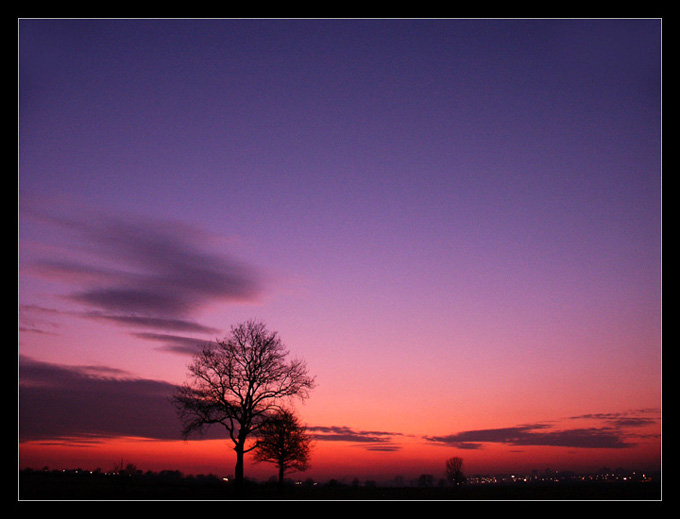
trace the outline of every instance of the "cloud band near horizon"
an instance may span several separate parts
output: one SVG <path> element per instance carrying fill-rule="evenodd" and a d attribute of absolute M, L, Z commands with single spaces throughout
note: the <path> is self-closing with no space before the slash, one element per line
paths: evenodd
<path fill-rule="evenodd" d="M 20 356 L 19 395 L 20 441 L 47 441 L 61 438 L 106 437 L 125 436 L 167 440 L 180 439 L 181 425 L 170 402 L 170 398 L 177 386 L 166 382 L 134 378 L 125 373 L 99 366 L 66 366 L 47 363 Z M 489 443 L 513 446 L 535 446 L 606 449 L 620 449 L 634 447 L 635 429 L 657 422 L 657 410 L 638 410 L 624 413 L 593 414 L 567 418 L 560 424 L 541 423 L 502 428 L 473 430 L 442 436 L 421 436 L 425 442 L 462 449 L 478 449 Z M 353 443 L 366 449 L 389 452 L 400 450 L 399 440 L 406 436 L 399 432 L 354 429 L 348 426 L 327 426 L 313 425 L 306 427 L 317 441 L 333 441 Z M 556 428 L 574 420 L 593 420 L 600 426 L 572 428 Z M 201 439 L 212 439 L 225 437 L 220 429 L 212 428 Z"/>
<path fill-rule="evenodd" d="M 648 414 L 652 413 L 656 414 L 654 410 L 639 410 L 628 413 L 612 413 L 585 415 L 567 418 L 564 422 L 580 419 L 595 420 L 604 425 L 579 428 L 556 428 L 554 424 L 539 423 L 512 427 L 471 430 L 443 436 L 430 436 L 425 438 L 431 442 L 463 449 L 478 449 L 487 443 L 503 444 L 513 446 L 535 446 L 581 448 L 618 449 L 634 447 L 635 429 L 655 423 L 657 418 Z"/>

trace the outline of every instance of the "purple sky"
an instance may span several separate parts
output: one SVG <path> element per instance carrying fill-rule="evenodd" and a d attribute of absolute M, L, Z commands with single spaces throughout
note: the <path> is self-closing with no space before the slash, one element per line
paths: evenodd
<path fill-rule="evenodd" d="M 313 426 L 377 430 L 379 425 L 435 437 L 456 438 L 461 431 L 512 428 L 553 418 L 660 408 L 661 330 L 661 21 L 645 20 L 19 20 L 19 352 L 30 366 L 45 364 L 57 373 L 67 365 L 119 371 L 152 385 L 182 382 L 189 353 L 198 343 L 222 338 L 232 324 L 257 317 L 279 332 L 293 354 L 305 359 L 320 385 L 302 411 Z M 414 393 L 429 402 L 429 411 L 418 406 Z"/>

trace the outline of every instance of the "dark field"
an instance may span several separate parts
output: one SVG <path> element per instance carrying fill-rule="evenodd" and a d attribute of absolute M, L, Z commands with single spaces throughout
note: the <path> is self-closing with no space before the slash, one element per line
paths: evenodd
<path fill-rule="evenodd" d="M 337 484 L 300 485 L 288 485 L 280 492 L 275 484 L 265 483 L 248 483 L 241 497 L 235 496 L 231 486 L 212 476 L 182 477 L 174 475 L 133 476 L 125 477 L 101 474 L 22 471 L 19 475 L 19 488 L 18 497 L 21 501 L 44 500 L 198 500 L 280 500 L 321 501 L 325 500 L 346 501 L 393 501 L 397 500 L 418 501 L 452 500 L 467 501 L 518 500 L 530 501 L 547 500 L 584 501 L 593 500 L 614 500 L 661 501 L 661 487 L 659 481 L 643 482 L 603 482 L 564 481 L 549 483 L 516 483 L 485 485 L 467 485 L 457 489 L 446 487 L 406 487 L 356 486 Z"/>

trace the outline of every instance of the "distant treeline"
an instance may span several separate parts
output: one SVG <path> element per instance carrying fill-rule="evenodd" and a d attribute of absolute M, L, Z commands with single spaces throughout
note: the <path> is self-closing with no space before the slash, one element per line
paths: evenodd
<path fill-rule="evenodd" d="M 305 482 L 289 482 L 282 491 L 273 481 L 261 483 L 247 480 L 243 495 L 236 496 L 231 482 L 213 475 L 184 475 L 180 471 L 166 470 L 160 472 L 124 471 L 119 472 L 85 471 L 80 469 L 64 471 L 26 469 L 19 472 L 18 500 L 227 500 L 235 498 L 257 500 L 506 500 L 632 500 L 657 501 L 661 499 L 661 486 L 658 480 L 641 482 L 637 481 L 596 482 L 580 481 L 526 484 L 464 485 L 460 487 L 389 487 L 376 484 L 366 485 L 344 484 L 334 479 L 320 485 L 309 480 Z"/>

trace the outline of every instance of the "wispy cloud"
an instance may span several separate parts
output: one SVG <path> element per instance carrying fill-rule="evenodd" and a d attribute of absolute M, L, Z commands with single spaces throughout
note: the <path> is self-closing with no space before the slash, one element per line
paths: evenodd
<path fill-rule="evenodd" d="M 537 423 L 504 428 L 472 430 L 441 436 L 427 436 L 427 440 L 433 442 L 465 449 L 481 449 L 485 443 L 496 443 L 517 446 L 545 446 L 579 448 L 594 448 L 617 449 L 633 447 L 636 435 L 634 429 L 656 423 L 658 419 L 652 416 L 637 416 L 645 411 L 639 411 L 628 413 L 586 415 L 571 417 L 559 424 Z M 595 420 L 599 423 L 591 427 L 567 428 L 559 427 L 564 423 L 575 419 L 584 420 Z"/>
<path fill-rule="evenodd" d="M 41 216 L 41 226 L 51 225 L 64 237 L 61 243 L 21 266 L 24 272 L 62 282 L 67 288 L 66 299 L 83 306 L 81 316 L 93 319 L 102 319 L 126 326 L 155 328 L 170 331 L 214 333 L 215 329 L 196 323 L 195 318 L 201 310 L 213 303 L 253 302 L 263 293 L 262 278 L 258 270 L 224 252 L 217 252 L 223 247 L 214 247 L 216 238 L 184 223 L 88 214 L 86 218 L 78 219 Z"/>
<path fill-rule="evenodd" d="M 346 426 L 311 426 L 306 428 L 316 440 L 323 441 L 338 441 L 356 443 L 361 445 L 368 450 L 390 452 L 399 450 L 400 446 L 393 443 L 395 439 L 404 435 L 398 432 L 376 431 L 358 431 Z"/>
<path fill-rule="evenodd" d="M 641 427 L 655 423 L 659 420 L 656 416 L 659 410 L 653 409 L 642 409 L 631 412 L 609 413 L 587 414 L 578 416 L 570 417 L 571 420 L 599 420 L 607 423 L 616 428 L 622 428 Z"/>
<path fill-rule="evenodd" d="M 148 328 L 165 330 L 215 334 L 218 330 L 193 321 L 178 319 L 170 319 L 155 317 L 131 315 L 108 314 L 100 312 L 87 312 L 80 315 L 93 319 L 105 320 L 127 326 L 138 328 Z"/>
<path fill-rule="evenodd" d="M 162 344 L 158 348 L 159 350 L 182 355 L 194 355 L 209 341 L 200 341 L 192 337 L 179 336 L 175 335 L 158 333 L 141 332 L 131 334 L 138 338 L 156 342 Z"/>
<path fill-rule="evenodd" d="M 40 334 L 53 335 L 58 334 L 59 323 L 53 318 L 61 313 L 56 310 L 36 305 L 24 305 L 20 304 L 18 308 L 19 312 L 19 332 L 22 333 L 26 332 Z"/>

